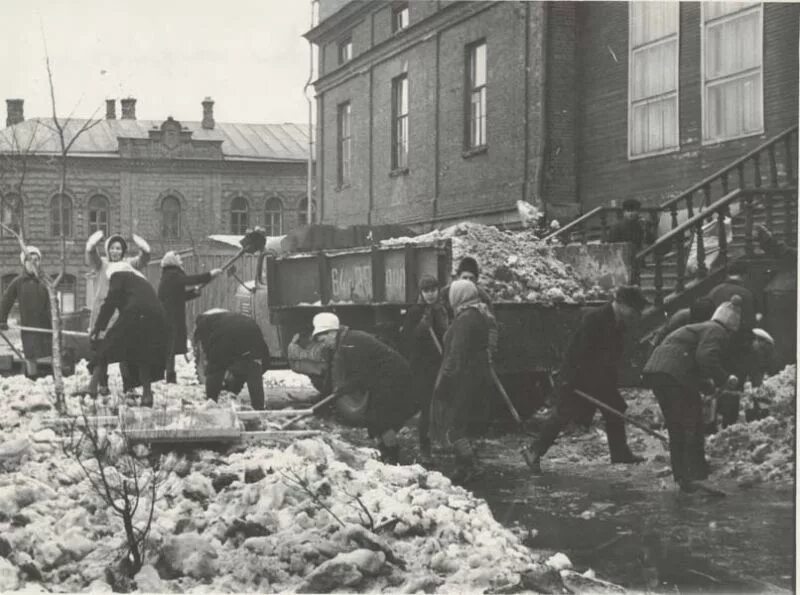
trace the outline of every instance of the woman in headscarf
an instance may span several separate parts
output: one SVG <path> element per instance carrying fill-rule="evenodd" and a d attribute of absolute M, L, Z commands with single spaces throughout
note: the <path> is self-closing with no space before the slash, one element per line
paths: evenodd
<path fill-rule="evenodd" d="M 109 283 L 107 269 L 110 264 L 118 262 L 126 262 L 135 269 L 142 270 L 150 260 L 150 246 L 144 239 L 133 233 L 133 241 L 139 249 L 139 255 L 132 257 L 126 257 L 128 246 L 124 238 L 118 234 L 114 234 L 108 237 L 104 245 L 106 256 L 101 256 L 98 249 L 98 245 L 102 239 L 104 234 L 103 230 L 97 230 L 88 239 L 85 246 L 86 262 L 94 272 L 94 294 L 91 307 L 89 326 L 89 331 L 93 330 L 109 288 Z M 99 390 L 101 394 L 108 395 L 108 376 L 107 369 L 102 369 L 99 379 Z M 112 317 L 107 323 L 107 327 L 114 324 L 117 317 Z M 127 385 L 127 373 L 121 369 L 124 381 Z M 88 392 L 88 389 L 79 392 Z"/>
<path fill-rule="evenodd" d="M 168 350 L 166 364 L 166 383 L 176 383 L 175 355 L 187 353 L 186 302 L 199 297 L 200 293 L 193 286 L 207 284 L 221 273 L 221 269 L 213 269 L 212 271 L 189 276 L 184 272 L 181 256 L 173 251 L 169 251 L 161 258 L 161 265 L 162 273 L 158 289 L 158 297 L 162 304 L 166 313 L 168 329 Z"/>
<path fill-rule="evenodd" d="M 162 377 L 166 360 L 167 343 L 166 318 L 163 308 L 154 289 L 141 272 L 124 262 L 115 262 L 107 267 L 109 286 L 108 293 L 102 305 L 90 337 L 96 345 L 93 361 L 94 369 L 88 392 L 96 398 L 102 370 L 110 363 L 118 362 L 126 365 L 131 375 L 128 389 L 141 384 L 143 388 L 142 405 L 152 406 L 153 400 L 150 383 Z M 119 315 L 116 323 L 106 332 L 108 322 L 117 311 Z"/>
<path fill-rule="evenodd" d="M 445 305 L 439 298 L 439 288 L 437 279 L 430 275 L 424 275 L 419 284 L 420 292 L 418 302 L 409 308 L 403 323 L 404 352 L 413 372 L 413 391 L 420 404 L 421 410 L 418 427 L 421 461 L 425 464 L 431 463 L 430 415 L 431 401 L 436 380 L 442 359 L 442 345 L 448 322 L 448 313 Z"/>
<path fill-rule="evenodd" d="M 491 377 L 490 329 L 496 329 L 496 322 L 487 305 L 481 301 L 480 295 L 475 284 L 467 280 L 456 280 L 450 285 L 449 300 L 455 317 L 444 338 L 444 351 L 442 364 L 435 387 L 433 411 L 436 433 L 454 448 L 457 464 L 453 480 L 464 482 L 478 473 L 469 430 L 470 423 L 479 412 L 488 413 L 489 397 L 494 389 Z"/>

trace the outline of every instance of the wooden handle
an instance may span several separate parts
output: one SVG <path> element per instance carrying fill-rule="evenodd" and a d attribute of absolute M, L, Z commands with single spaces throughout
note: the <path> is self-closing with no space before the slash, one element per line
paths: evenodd
<path fill-rule="evenodd" d="M 633 425 L 664 442 L 668 443 L 669 441 L 667 437 L 659 433 L 652 430 L 643 424 L 606 404 L 592 396 L 578 389 L 573 389 L 574 393 L 589 401 L 599 407 L 621 418 L 627 422 Z"/>
<path fill-rule="evenodd" d="M 35 327 L 21 326 L 12 327 L 13 330 L 18 330 L 28 332 L 51 334 L 53 333 L 53 329 Z M 90 334 L 87 332 L 71 331 L 67 330 L 61 330 L 62 335 L 71 336 L 85 337 L 89 337 Z"/>
<path fill-rule="evenodd" d="M 503 399 L 512 416 L 517 424 L 521 424 L 522 421 L 510 398 L 499 379 L 493 367 L 490 367 L 491 376 L 495 386 Z"/>
<path fill-rule="evenodd" d="M 319 409 L 325 405 L 339 397 L 339 393 L 334 392 L 317 403 L 305 412 L 289 420 L 280 426 L 280 429 L 283 430 L 289 427 L 299 420 L 312 415 Z"/>

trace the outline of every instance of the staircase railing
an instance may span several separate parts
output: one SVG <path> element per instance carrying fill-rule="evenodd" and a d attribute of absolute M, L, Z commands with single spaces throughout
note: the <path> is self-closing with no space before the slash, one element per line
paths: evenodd
<path fill-rule="evenodd" d="M 796 186 L 797 182 L 797 173 L 794 169 L 797 141 L 798 125 L 793 125 L 726 166 L 710 175 L 675 197 L 650 210 L 651 220 L 657 221 L 661 212 L 669 212 L 671 216 L 671 228 L 676 229 L 679 225 L 679 213 L 685 209 L 689 219 L 695 215 L 696 208 L 696 198 L 701 198 L 703 203 L 697 205 L 701 210 L 712 205 L 716 195 L 724 197 L 734 190 L 738 189 L 767 187 L 771 188 Z M 547 240 L 561 239 L 566 242 L 575 233 L 579 231 L 583 239 L 593 235 L 591 230 L 595 228 L 594 235 L 598 235 L 597 225 L 589 226 L 598 218 L 602 219 L 599 223 L 605 234 L 605 224 L 602 220 L 610 210 L 620 210 L 615 207 L 606 207 L 600 206 L 590 211 L 545 238 Z M 766 169 L 766 185 L 761 161 Z M 783 173 L 779 169 L 779 165 L 783 167 Z"/>
<path fill-rule="evenodd" d="M 622 207 L 598 206 L 542 239 L 546 242 L 559 237 L 563 243 L 569 243 L 575 235 L 579 235 L 581 244 L 591 240 L 597 240 L 606 241 L 613 222 L 621 219 L 623 211 Z M 642 207 L 641 212 L 645 213 L 651 225 L 657 226 L 660 215 L 662 211 L 660 207 Z M 589 227 L 586 223 L 593 219 L 599 219 L 597 226 Z"/>
<path fill-rule="evenodd" d="M 648 264 L 648 259 L 652 257 L 654 265 L 655 306 L 659 308 L 663 307 L 666 293 L 663 282 L 664 272 L 664 262 L 668 255 L 676 252 L 677 277 L 675 286 L 671 291 L 677 293 L 685 290 L 688 278 L 686 267 L 688 258 L 686 250 L 691 246 L 692 240 L 696 241 L 697 267 L 695 278 L 701 279 L 709 274 L 706 258 L 705 238 L 703 232 L 704 224 L 717 218 L 717 239 L 719 254 L 714 263 L 714 269 L 725 267 L 729 256 L 729 249 L 725 218 L 730 215 L 730 208 L 733 203 L 740 201 L 742 208 L 739 214 L 744 216 L 744 230 L 745 256 L 750 257 L 754 255 L 753 237 L 754 215 L 757 199 L 762 198 L 762 203 L 767 211 L 768 223 L 775 197 L 783 197 L 785 212 L 783 235 L 788 238 L 793 238 L 795 233 L 792 212 L 797 200 L 797 187 L 783 187 L 781 188 L 737 188 L 711 204 L 703 208 L 662 236 L 653 244 L 640 251 L 634 258 L 632 276 L 632 283 L 639 284 L 641 280 L 641 273 Z"/>

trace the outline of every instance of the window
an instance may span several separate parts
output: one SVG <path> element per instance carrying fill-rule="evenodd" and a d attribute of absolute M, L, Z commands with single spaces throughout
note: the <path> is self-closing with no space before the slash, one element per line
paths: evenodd
<path fill-rule="evenodd" d="M 406 73 L 397 77 L 392 80 L 392 170 L 407 168 L 408 164 L 408 134 L 409 130 L 408 115 L 408 79 Z"/>
<path fill-rule="evenodd" d="M 76 279 L 73 275 L 65 274 L 62 278 L 56 289 L 60 307 L 62 313 L 68 313 L 75 312 L 76 294 Z M 55 278 L 56 274 L 52 276 Z"/>
<path fill-rule="evenodd" d="M 181 205 L 179 200 L 174 196 L 167 196 L 162 200 L 161 207 L 161 238 L 167 240 L 175 240 L 180 239 L 181 221 Z"/>
<path fill-rule="evenodd" d="M 337 172 L 338 184 L 340 187 L 350 183 L 351 175 L 352 142 L 351 129 L 351 110 L 350 103 L 346 102 L 339 105 L 337 109 Z"/>
<path fill-rule="evenodd" d="M 466 132 L 466 149 L 472 149 L 485 146 L 487 142 L 486 118 L 487 114 L 487 47 L 485 41 L 480 41 L 467 46 L 466 72 L 467 76 L 467 99 L 465 128 Z"/>
<path fill-rule="evenodd" d="M 65 237 L 70 237 L 72 233 L 72 202 L 69 196 L 64 194 L 52 197 L 50 205 L 50 226 L 51 236 L 56 237 L 64 236 Z"/>
<path fill-rule="evenodd" d="M 22 200 L 20 195 L 11 193 L 2 197 L 2 211 L 1 215 L 3 225 L 18 233 L 20 232 L 23 212 L 22 205 Z M 12 235 L 2 227 L 0 227 L 0 237 Z"/>
<path fill-rule="evenodd" d="M 268 199 L 265 206 L 264 221 L 264 226 L 268 236 L 277 236 L 282 234 L 282 214 L 283 206 L 281 201 L 278 197 L 273 197 Z"/>
<path fill-rule="evenodd" d="M 338 62 L 340 65 L 345 63 L 351 60 L 353 56 L 352 38 L 348 36 L 348 37 L 344 39 L 339 41 L 337 50 L 338 58 Z"/>
<path fill-rule="evenodd" d="M 307 198 L 303 198 L 298 205 L 298 225 L 302 226 L 309 224 L 308 215 L 308 202 Z M 311 224 L 316 220 L 316 203 L 312 200 L 311 207 L 312 212 L 311 215 Z"/>
<path fill-rule="evenodd" d="M 90 198 L 88 205 L 88 230 L 89 234 L 99 230 L 103 231 L 105 236 L 109 236 L 109 202 L 103 195 L 96 195 Z"/>
<path fill-rule="evenodd" d="M 629 3 L 629 45 L 630 49 L 629 78 L 628 152 L 630 157 L 664 153 L 679 148 L 678 72 L 679 48 L 678 38 L 679 26 L 679 3 L 671 1 L 637 2 Z"/>
<path fill-rule="evenodd" d="M 230 221 L 231 225 L 230 230 L 232 234 L 245 234 L 248 227 L 248 215 L 249 209 L 247 201 L 242 197 L 237 197 L 232 200 L 230 210 Z"/>
<path fill-rule="evenodd" d="M 408 27 L 409 23 L 409 9 L 408 2 L 396 2 L 392 8 L 392 30 L 394 34 Z"/>
<path fill-rule="evenodd" d="M 702 39 L 703 73 L 703 136 L 705 141 L 720 141 L 763 132 L 763 8 L 761 3 L 728 2 L 712 3 L 703 2 L 702 7 L 703 31 Z"/>

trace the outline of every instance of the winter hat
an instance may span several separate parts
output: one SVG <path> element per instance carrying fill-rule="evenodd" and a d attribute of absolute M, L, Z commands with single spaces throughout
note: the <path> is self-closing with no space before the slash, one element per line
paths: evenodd
<path fill-rule="evenodd" d="M 116 234 L 108 237 L 104 245 L 107 256 L 108 250 L 112 242 L 120 242 L 122 249 L 122 256 L 124 257 L 127 252 L 128 248 L 127 242 L 125 240 L 121 235 Z"/>
<path fill-rule="evenodd" d="M 41 251 L 35 246 L 30 245 L 26 246 L 26 250 L 20 252 L 20 260 L 22 265 L 24 266 L 26 259 L 27 254 L 34 254 L 38 255 L 41 260 L 42 256 Z"/>
<path fill-rule="evenodd" d="M 420 291 L 430 290 L 434 289 L 438 289 L 439 284 L 437 279 L 431 275 L 427 274 L 422 276 L 419 282 L 419 287 Z"/>
<path fill-rule="evenodd" d="M 169 266 L 176 266 L 180 267 L 182 263 L 179 255 L 174 251 L 167 251 L 163 256 L 161 260 L 161 268 Z"/>
<path fill-rule="evenodd" d="M 480 302 L 480 296 L 476 285 L 472 282 L 468 280 L 463 280 L 459 279 L 451 283 L 449 291 L 449 301 L 452 309 L 456 312 L 465 307 Z"/>
<path fill-rule="evenodd" d="M 626 305 L 635 309 L 640 312 L 644 310 L 650 303 L 644 296 L 640 287 L 636 286 L 620 286 L 615 293 L 615 301 Z"/>
<path fill-rule="evenodd" d="M 456 272 L 456 276 L 458 276 L 463 272 L 468 272 L 473 273 L 477 280 L 479 273 L 479 267 L 477 261 L 473 258 L 469 256 L 462 258 L 460 262 Z"/>
<path fill-rule="evenodd" d="M 122 261 L 120 262 L 115 262 L 109 264 L 106 270 L 107 278 L 108 276 L 109 280 L 114 273 L 132 273 L 141 277 L 145 278 L 143 274 L 139 271 L 134 268 L 127 262 Z"/>
<path fill-rule="evenodd" d="M 712 317 L 712 320 L 719 323 L 731 332 L 738 330 L 741 322 L 741 306 L 742 300 L 740 296 L 734 294 L 730 301 L 724 302 L 717 308 Z"/>
<path fill-rule="evenodd" d="M 339 318 L 335 314 L 327 312 L 322 312 L 315 315 L 313 319 L 313 327 L 312 337 L 314 337 L 321 333 L 329 331 L 338 331 L 340 326 Z"/>
<path fill-rule="evenodd" d="M 763 329 L 759 328 L 753 328 L 752 331 L 755 337 L 768 343 L 772 345 L 776 345 L 774 339 L 768 332 Z"/>
<path fill-rule="evenodd" d="M 222 313 L 228 312 L 228 310 L 223 308 L 216 307 L 208 310 L 199 315 L 204 316 Z"/>

